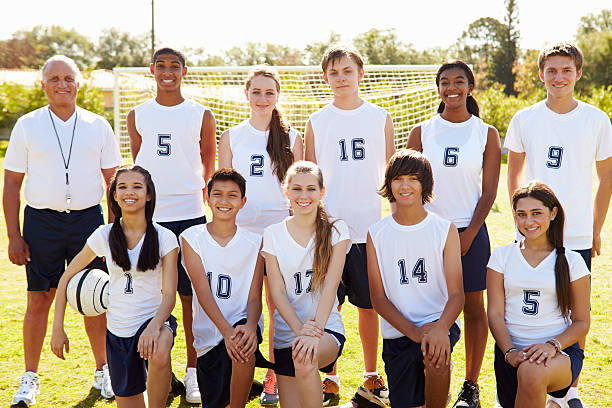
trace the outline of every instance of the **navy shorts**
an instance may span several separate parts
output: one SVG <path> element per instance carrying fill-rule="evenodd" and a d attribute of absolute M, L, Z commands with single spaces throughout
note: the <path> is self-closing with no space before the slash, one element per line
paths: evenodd
<path fill-rule="evenodd" d="M 295 369 L 292 356 L 292 347 L 286 347 L 288 348 L 274 349 L 274 370 L 276 375 L 283 375 L 291 377 L 295 377 Z M 346 340 L 344 335 L 328 329 L 324 329 L 324 331 L 332 335 L 340 345 L 336 359 L 328 365 L 319 369 L 319 371 L 326 373 L 332 372 L 335 363 L 342 353 L 344 344 Z"/>
<path fill-rule="evenodd" d="M 23 237 L 29 246 L 31 261 L 26 264 L 26 273 L 28 285 L 27 291 L 47 291 L 51 288 L 56 288 L 66 266 L 83 248 L 88 238 L 100 225 L 104 224 L 101 205 L 97 205 L 83 210 L 74 210 L 69 213 L 46 209 L 36 209 L 27 205 L 24 210 Z M 96 258 L 87 267 L 107 271 L 106 263 L 100 258 Z"/>
<path fill-rule="evenodd" d="M 106 351 L 112 388 L 116 396 L 127 397 L 137 395 L 142 393 L 146 390 L 147 372 L 147 363 L 145 359 L 141 358 L 137 350 L 139 338 L 142 333 L 152 319 L 149 319 L 141 325 L 133 337 L 118 337 L 107 330 L 106 335 Z M 170 315 L 164 324 L 172 333 L 174 338 L 176 336 L 177 322 L 174 316 Z"/>
<path fill-rule="evenodd" d="M 505 361 L 503 352 L 495 344 L 495 352 L 494 365 L 497 387 L 497 395 L 499 403 L 505 408 L 514 408 L 516 395 L 518 386 L 517 373 L 517 369 L 509 364 Z M 557 398 L 564 398 L 571 385 L 579 375 L 583 364 L 584 354 L 583 350 L 579 347 L 578 343 L 575 343 L 564 349 L 563 353 L 567 355 L 570 359 L 572 379 L 566 387 L 560 390 L 553 391 L 548 393 L 551 396 Z"/>
<path fill-rule="evenodd" d="M 474 292 L 486 290 L 486 280 L 487 266 L 491 252 L 490 242 L 486 224 L 483 223 L 473 241 L 467 253 L 461 257 L 463 276 L 463 282 L 464 292 Z M 463 232 L 466 228 L 458 228 L 459 233 Z"/>
<path fill-rule="evenodd" d="M 337 293 L 338 301 L 341 306 L 344 302 L 347 295 L 350 303 L 357 307 L 371 310 L 372 306 L 370 298 L 369 283 L 367 271 L 367 266 L 366 243 L 357 243 L 351 245 L 350 250 L 346 256 L 342 277 Z"/>
<path fill-rule="evenodd" d="M 390 403 L 392 407 L 417 407 L 425 404 L 425 367 L 423 361 L 423 356 L 420 343 L 416 343 L 406 336 L 403 336 L 395 339 L 383 339 L 383 347 L 382 356 L 385 366 L 385 370 L 387 377 Z M 449 328 L 449 336 L 451 351 L 459 339 L 461 332 L 459 326 L 455 323 Z"/>
<path fill-rule="evenodd" d="M 162 222 L 158 222 L 158 224 L 172 231 L 178 239 L 179 235 L 188 228 L 196 225 L 205 224 L 206 222 L 206 216 L 196 218 L 176 221 Z M 187 296 L 193 296 L 192 289 L 190 280 L 182 264 L 181 259 L 182 255 L 180 251 L 179 253 L 177 262 L 178 274 L 177 290 L 180 295 Z"/>
<path fill-rule="evenodd" d="M 592 247 L 591 249 L 575 250 L 572 251 L 576 252 L 581 255 L 581 256 L 584 260 L 589 271 L 591 271 Z"/>
<path fill-rule="evenodd" d="M 230 386 L 232 374 L 232 361 L 227 352 L 223 339 L 220 343 L 197 359 L 197 379 L 202 401 L 202 408 L 224 408 L 230 404 Z M 257 348 L 255 352 L 255 367 L 271 368 L 273 365 L 266 360 Z M 257 330 L 258 345 L 262 343 L 262 334 L 258 325 Z M 235 326 L 247 323 L 246 319 L 243 319 L 233 325 Z"/>

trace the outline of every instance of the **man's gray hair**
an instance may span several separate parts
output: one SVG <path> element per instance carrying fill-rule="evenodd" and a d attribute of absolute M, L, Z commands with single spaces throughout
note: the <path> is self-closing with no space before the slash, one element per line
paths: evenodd
<path fill-rule="evenodd" d="M 74 60 L 64 55 L 54 55 L 47 60 L 44 64 L 41 70 L 42 78 L 43 83 L 46 77 L 45 76 L 47 70 L 50 64 L 56 61 L 61 61 L 67 64 L 73 71 L 75 75 L 75 80 L 77 83 L 81 83 L 82 78 L 80 70 Z"/>

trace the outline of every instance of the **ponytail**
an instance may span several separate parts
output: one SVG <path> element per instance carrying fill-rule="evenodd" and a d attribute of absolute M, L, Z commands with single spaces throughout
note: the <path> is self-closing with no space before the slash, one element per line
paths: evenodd
<path fill-rule="evenodd" d="M 335 228 L 334 223 L 329 221 L 328 215 L 324 209 L 322 202 L 318 204 L 315 225 L 314 260 L 313 261 L 313 275 L 311 289 L 313 293 L 322 288 L 327 272 L 332 253 L 332 228 Z"/>
<path fill-rule="evenodd" d="M 570 311 L 570 286 L 569 265 L 565 253 L 565 248 L 562 246 L 556 248 L 555 276 L 556 288 L 556 293 L 560 310 L 565 319 L 569 319 Z"/>
<path fill-rule="evenodd" d="M 272 162 L 273 173 L 277 176 L 278 180 L 282 184 L 285 178 L 287 170 L 293 162 L 293 153 L 291 149 L 289 133 L 290 127 L 283 119 L 278 109 L 275 107 L 272 112 L 272 116 L 270 121 L 269 128 L 270 129 L 266 148 Z"/>

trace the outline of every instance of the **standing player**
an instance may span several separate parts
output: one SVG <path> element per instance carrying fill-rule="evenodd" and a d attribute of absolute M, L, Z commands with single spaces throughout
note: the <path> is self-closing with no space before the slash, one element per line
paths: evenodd
<path fill-rule="evenodd" d="M 174 232 L 178 237 L 187 227 L 205 223 L 204 198 L 206 182 L 214 170 L 216 143 L 215 135 L 216 127 L 213 113 L 195 101 L 184 99 L 181 93 L 181 80 L 187 72 L 184 55 L 179 51 L 169 48 L 161 48 L 154 53 L 150 69 L 157 83 L 157 96 L 131 110 L 127 117 L 127 126 L 130 139 L 131 153 L 135 163 L 145 168 L 151 173 L 157 189 L 157 203 L 154 216 L 155 221 Z M 186 390 L 186 401 L 196 404 L 200 399 L 196 376 L 196 352 L 193 346 L 192 323 L 192 290 L 190 281 L 180 261 L 179 253 L 178 276 L 178 291 L 181 300 L 187 352 L 187 367 L 184 379 Z M 177 387 L 177 381 L 173 378 L 173 385 Z"/>
<path fill-rule="evenodd" d="M 513 194 L 512 205 L 516 226 L 524 237 L 524 241 L 497 248 L 493 251 L 488 267 L 487 291 L 488 295 L 488 314 L 491 332 L 495 340 L 495 370 L 498 400 L 504 408 L 562 408 L 564 398 L 572 383 L 579 376 L 585 354 L 576 341 L 586 335 L 590 324 L 589 305 L 590 282 L 588 269 L 578 253 L 564 250 L 563 241 L 564 212 L 557 198 L 549 187 L 539 182 L 531 182 L 526 186 L 522 187 Z M 554 398 L 546 404 L 546 393 Z"/>
<path fill-rule="evenodd" d="M 439 114 L 417 126 L 411 132 L 407 147 L 420 151 L 428 158 L 434 173 L 434 198 L 425 208 L 451 221 L 458 229 L 461 246 L 463 279 L 463 286 L 465 293 L 464 317 L 465 323 L 466 373 L 464 383 L 454 407 L 480 408 L 478 380 L 487 342 L 488 328 L 483 296 L 483 292 L 486 287 L 486 267 L 490 254 L 490 243 L 485 220 L 496 198 L 501 158 L 501 149 L 498 132 L 495 128 L 484 123 L 479 117 L 479 107 L 471 94 L 475 85 L 474 75 L 469 67 L 460 60 L 442 64 L 437 73 L 436 80 L 438 92 L 442 100 L 438 109 Z"/>
<path fill-rule="evenodd" d="M 251 115 L 249 119 L 236 126 L 229 129 L 221 135 L 219 143 L 219 168 L 234 168 L 245 176 L 248 187 L 246 206 L 237 215 L 236 224 L 259 234 L 268 226 L 280 222 L 289 215 L 289 204 L 281 186 L 288 168 L 295 161 L 302 159 L 303 151 L 302 140 L 298 132 L 286 123 L 277 107 L 280 90 L 280 77 L 276 71 L 266 67 L 260 67 L 251 71 L 246 82 L 245 93 L 250 105 Z M 264 390 L 259 401 L 264 405 L 275 405 L 278 401 L 276 382 L 274 371 L 269 369 L 264 380 Z M 270 317 L 274 315 L 274 305 L 270 296 L 266 277 L 263 278 L 266 288 L 266 300 Z M 269 356 L 273 362 L 273 341 L 274 325 L 271 317 L 269 329 Z"/>
<path fill-rule="evenodd" d="M 83 246 L 88 236 L 100 225 L 104 223 L 100 203 L 104 193 L 103 181 L 107 185 L 117 166 L 121 164 L 121 156 L 110 125 L 102 117 L 75 106 L 80 79 L 80 71 L 72 59 L 59 55 L 47 60 L 42 69 L 42 87 L 47 96 L 49 105 L 29 113 L 20 118 L 13 129 L 4 162 L 4 180 L 3 205 L 9 242 L 8 254 L 11 262 L 17 265 L 25 265 L 28 285 L 27 306 L 23 324 L 23 342 L 26 373 L 21 376 L 19 388 L 11 403 L 31 406 L 39 393 L 38 365 L 47 327 L 49 309 L 53 301 L 58 283 L 64 271 L 66 262 L 70 262 Z M 95 317 L 84 317 L 85 327 L 96 363 L 93 386 L 100 390 L 103 398 L 112 398 L 113 394 L 109 379 L 104 345 L 105 319 L 104 315 Z M 26 179 L 23 236 L 20 230 L 20 191 L 26 172 Z M 91 266 L 107 269 L 99 257 Z"/>
<path fill-rule="evenodd" d="M 601 254 L 601 231 L 606 217 L 612 191 L 612 128 L 609 117 L 598 109 L 574 98 L 574 84 L 581 78 L 583 58 L 581 52 L 574 44 L 560 43 L 541 51 L 538 59 L 539 75 L 546 87 L 548 98 L 516 113 L 509 126 L 504 146 L 509 149 L 508 160 L 508 190 L 511 197 L 521 183 L 523 168 L 526 162 L 526 180 L 538 180 L 548 185 L 555 192 L 566 213 L 566 223 L 564 231 L 564 247 L 580 253 L 590 270 L 592 257 Z M 583 406 L 578 395 L 577 380 L 567 394 L 567 404 L 572 408 L 579 408 Z M 599 183 L 594 202 L 592 198 L 593 163 L 596 167 Z M 581 339 L 580 346 L 584 349 L 586 339 Z"/>
<path fill-rule="evenodd" d="M 441 408 L 446 406 L 450 380 L 450 364 L 452 348 L 460 336 L 458 317 L 464 302 L 461 273 L 460 242 L 456 227 L 449 221 L 425 209 L 424 205 L 432 198 L 433 176 L 430 164 L 423 155 L 413 150 L 408 149 L 396 153 L 388 163 L 383 184 L 380 190 L 381 194 L 395 204 L 392 214 L 369 228 L 367 245 L 369 281 L 373 305 L 382 318 L 381 325 L 383 340 L 383 358 L 390 390 L 390 405 L 400 407 L 414 407 Z"/>
<path fill-rule="evenodd" d="M 340 355 L 345 341 L 344 328 L 338 307 L 337 290 L 350 240 L 347 225 L 341 220 L 330 222 L 320 200 L 325 192 L 321 168 L 310 162 L 300 161 L 293 164 L 287 172 L 285 186 L 293 214 L 280 223 L 265 228 L 262 251 L 265 258 L 271 294 L 276 305 L 274 343 L 275 369 L 278 382 L 281 407 L 310 408 L 322 407 L 323 395 L 319 371 L 329 372 Z"/>
<path fill-rule="evenodd" d="M 64 350 L 68 353 L 69 343 L 63 326 L 66 303 L 66 290 L 69 280 L 97 256 L 105 257 L 110 274 L 107 319 L 106 344 L 112 385 L 119 408 L 138 407 L 162 408 L 166 406 L 171 374 L 171 350 L 176 332 L 176 319 L 170 314 L 176 301 L 178 243 L 172 232 L 152 222 L 156 199 L 155 190 L 150 174 L 140 166 L 126 165 L 118 169 L 112 180 L 109 193 L 109 203 L 115 218 L 114 224 L 101 226 L 87 239 L 87 243 L 71 262 L 59 283 L 54 316 L 51 348 L 59 358 L 64 359 Z M 148 405 L 143 401 L 146 389 Z"/>
<path fill-rule="evenodd" d="M 355 50 L 341 46 L 334 46 L 326 51 L 322 61 L 323 77 L 330 87 L 334 95 L 334 101 L 312 115 L 308 121 L 305 133 L 305 158 L 319 165 L 327 179 L 327 193 L 324 200 L 326 208 L 331 216 L 345 220 L 349 227 L 353 244 L 346 258 L 342 279 L 338 294 L 341 304 L 347 294 L 350 302 L 358 308 L 359 318 L 359 331 L 363 349 L 365 370 L 364 377 L 364 387 L 380 398 L 388 399 L 388 391 L 382 378 L 377 371 L 378 325 L 378 315 L 372 308 L 369 294 L 365 243 L 368 228 L 381 218 L 381 200 L 377 193 L 377 188 L 382 182 L 386 160 L 395 152 L 393 124 L 390 115 L 383 109 L 359 98 L 358 87 L 364 73 L 362 56 Z M 335 369 L 332 374 L 324 376 L 325 405 L 330 405 L 330 401 L 337 399 L 339 391 L 339 379 Z"/>
<path fill-rule="evenodd" d="M 194 317 L 193 321 L 195 345 L 198 354 L 197 373 L 203 406 L 213 408 L 242 407 L 246 405 L 254 374 L 256 355 L 260 356 L 257 344 L 261 341 L 262 327 L 258 326 L 262 313 L 261 297 L 263 274 L 263 259 L 260 254 L 262 236 L 236 225 L 236 216 L 245 204 L 245 179 L 234 169 L 221 169 L 214 173 L 208 184 L 208 203 L 214 219 L 206 224 L 190 227 L 181 234 L 184 262 L 195 292 L 194 299 Z"/>

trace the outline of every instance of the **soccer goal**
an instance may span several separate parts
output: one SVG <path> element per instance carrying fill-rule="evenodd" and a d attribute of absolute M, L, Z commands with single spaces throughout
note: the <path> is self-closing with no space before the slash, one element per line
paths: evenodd
<path fill-rule="evenodd" d="M 360 96 L 366 100 L 385 108 L 394 120 L 396 147 L 405 147 L 409 132 L 412 127 L 435 114 L 438 102 L 435 78 L 438 66 L 430 65 L 365 65 L 365 75 L 360 85 Z M 193 99 L 211 109 L 215 116 L 218 135 L 249 117 L 249 109 L 244 92 L 244 86 L 250 67 L 190 67 L 182 83 L 182 93 L 184 97 Z M 333 100 L 333 95 L 323 79 L 319 66 L 275 67 L 281 77 L 281 92 L 278 106 L 289 123 L 303 134 L 308 116 Z M 148 68 L 115 68 L 114 109 L 115 134 L 120 143 L 121 152 L 124 157 L 130 156 L 126 117 L 131 108 L 156 95 L 156 83 Z"/>

